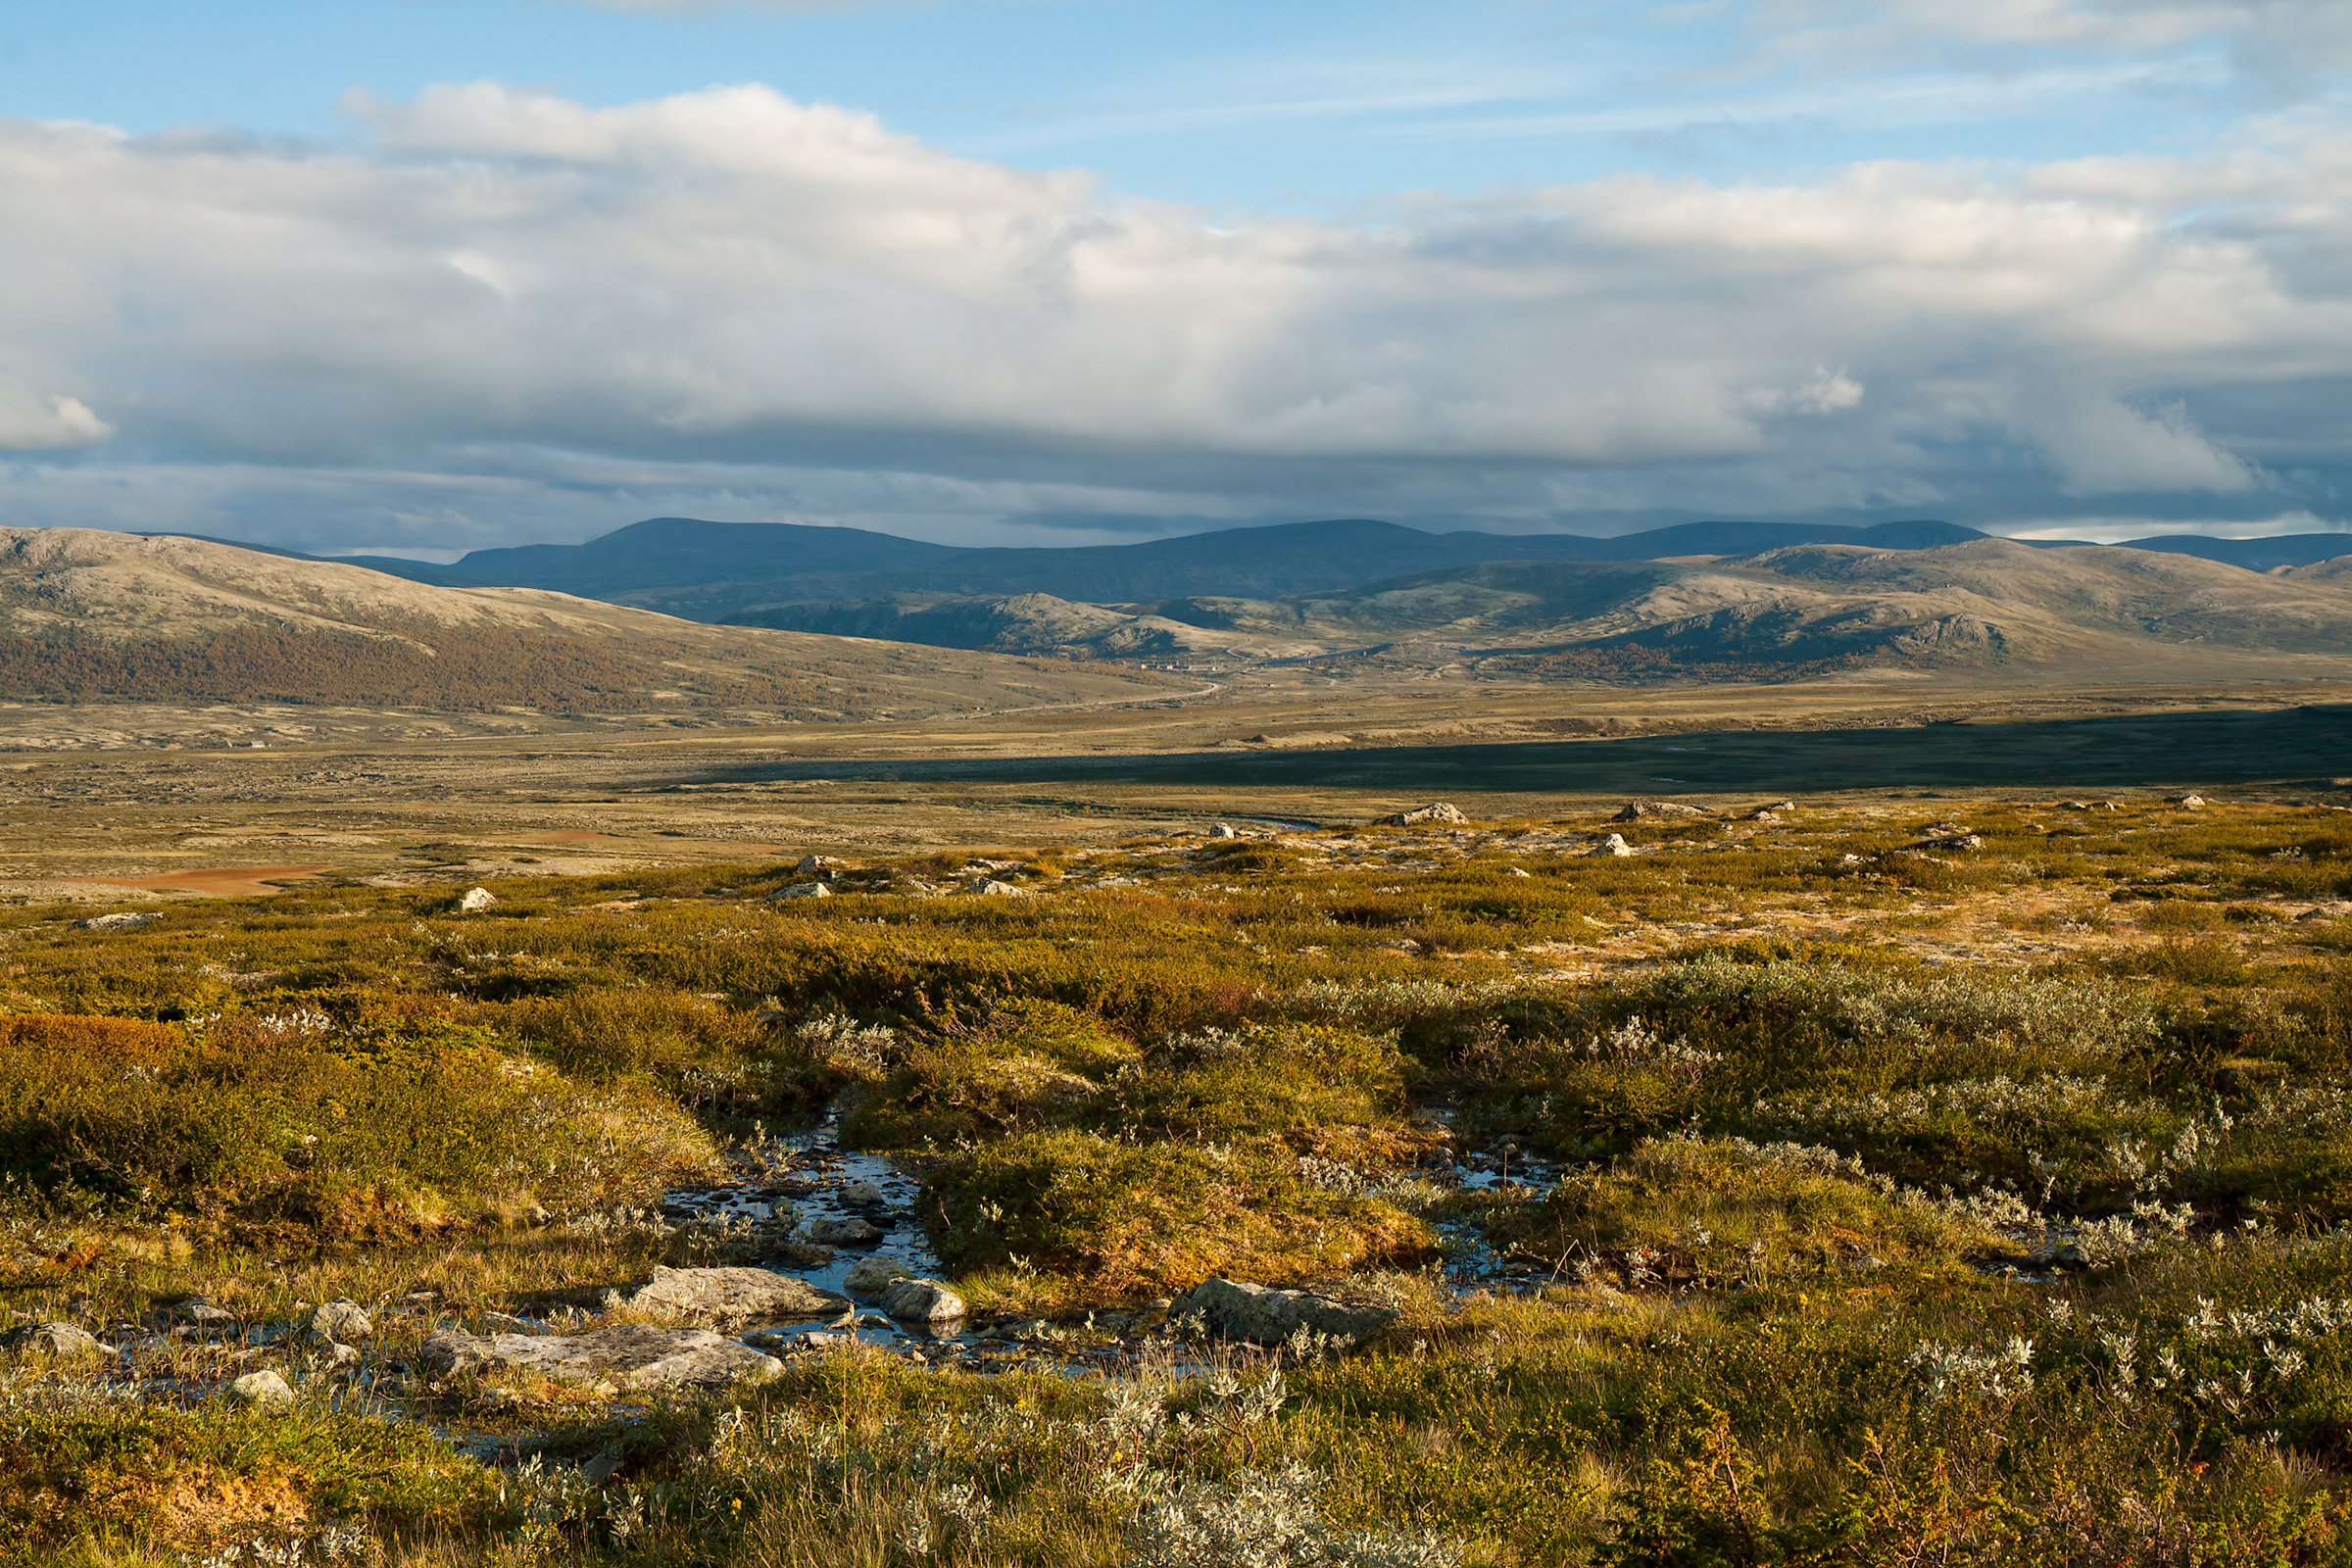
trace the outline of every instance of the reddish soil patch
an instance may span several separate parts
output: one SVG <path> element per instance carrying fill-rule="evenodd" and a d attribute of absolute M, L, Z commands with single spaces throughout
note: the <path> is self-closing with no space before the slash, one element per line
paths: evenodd
<path fill-rule="evenodd" d="M 268 881 L 314 877 L 333 867 L 326 864 L 195 868 L 140 878 L 75 878 L 98 885 L 130 888 L 154 892 L 182 892 L 223 897 L 268 895 L 285 891 L 282 887 L 270 886 Z"/>

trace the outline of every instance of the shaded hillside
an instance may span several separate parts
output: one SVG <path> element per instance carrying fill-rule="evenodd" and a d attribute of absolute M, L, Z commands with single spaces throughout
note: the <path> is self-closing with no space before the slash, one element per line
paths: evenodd
<path fill-rule="evenodd" d="M 0 697 L 50 702 L 270 702 L 468 710 L 522 709 L 606 713 L 749 710 L 808 720 L 916 713 L 1156 693 L 1152 678 L 1129 672 L 744 628 L 714 627 L 532 589 L 437 589 L 342 564 L 267 555 L 189 538 L 144 538 L 86 530 L 0 530 Z"/>

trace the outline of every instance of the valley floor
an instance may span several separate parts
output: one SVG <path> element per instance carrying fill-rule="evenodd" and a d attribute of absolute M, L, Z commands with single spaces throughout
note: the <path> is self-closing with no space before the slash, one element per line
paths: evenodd
<path fill-rule="evenodd" d="M 2269 706 L 2300 767 L 2195 797 L 2147 775 L 2058 788 L 1645 789 L 1667 807 L 1503 784 L 1401 826 L 1368 820 L 1428 798 L 1360 781 L 1380 753 L 1315 752 L 1327 772 L 1246 789 L 1211 775 L 805 779 L 760 744 L 40 758 L 5 776 L 12 903 L 0 914 L 0 1563 L 1210 1564 L 2314 1563 L 2343 1560 L 2352 1525 L 2352 811 L 2320 691 Z M 1731 731 L 1721 695 L 1620 694 L 1625 746 Z M 2136 725 L 2256 722 L 2207 692 L 2005 716 Z M 1009 722 L 969 751 L 1067 759 Z"/>

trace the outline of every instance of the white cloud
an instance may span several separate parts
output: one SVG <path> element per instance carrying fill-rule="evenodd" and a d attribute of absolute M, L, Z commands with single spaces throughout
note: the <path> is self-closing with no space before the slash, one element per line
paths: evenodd
<path fill-rule="evenodd" d="M 78 398 L 60 394 L 42 395 L 0 378 L 0 452 L 41 452 L 84 446 L 104 440 L 115 433 L 115 426 L 102 419 Z"/>
<path fill-rule="evenodd" d="M 199 138 L 131 139 L 97 127 L 0 122 L 0 227 L 26 264 L 0 300 L 0 345 L 110 415 L 109 462 L 213 466 L 221 472 L 446 471 L 465 498 L 364 521 L 451 536 L 583 496 L 735 497 L 697 510 L 836 517 L 884 515 L 834 484 L 818 507 L 798 499 L 810 474 L 929 475 L 985 515 L 997 487 L 1081 486 L 1187 510 L 1531 512 L 1554 505 L 1931 506 L 1937 497 L 2030 507 L 2074 494 L 2259 492 L 2296 454 L 2236 455 L 2235 392 L 2352 376 L 2352 304 L 2332 267 L 2352 210 L 2352 138 L 2324 121 L 2192 161 L 2112 161 L 2035 170 L 1879 163 L 1801 184 L 1733 186 L 1631 176 L 1521 195 L 1405 205 L 1372 221 L 1264 220 L 1219 227 L 1187 209 L 1108 201 L 1087 174 L 1043 174 L 949 156 L 856 113 L 737 86 L 606 110 L 478 82 L 355 108 L 374 141 L 362 153 Z M 87 405 L 0 389 L 0 446 L 63 446 L 109 432 Z M 70 493 L 47 468 L 13 493 L 20 508 Z M 642 466 L 644 487 L 578 472 L 586 460 Z"/>

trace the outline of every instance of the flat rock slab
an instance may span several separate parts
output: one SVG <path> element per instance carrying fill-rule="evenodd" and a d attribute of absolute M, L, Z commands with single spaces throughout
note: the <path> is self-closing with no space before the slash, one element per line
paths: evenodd
<path fill-rule="evenodd" d="M 619 1391 L 647 1391 L 662 1388 L 724 1388 L 744 1379 L 764 1380 L 780 1374 L 781 1362 L 735 1341 L 704 1329 L 662 1329 L 641 1325 L 622 1325 L 576 1336 L 472 1335 L 446 1329 L 429 1337 L 422 1348 L 421 1362 L 435 1377 L 505 1368 L 526 1370 L 560 1381 L 586 1385 L 607 1384 Z"/>
<path fill-rule="evenodd" d="M 1397 1314 L 1388 1308 L 1355 1306 L 1308 1292 L 1277 1289 L 1214 1277 L 1170 1303 L 1169 1319 L 1194 1318 L 1216 1337 L 1269 1346 L 1281 1345 L 1301 1329 L 1355 1344 L 1386 1329 Z"/>
<path fill-rule="evenodd" d="M 625 1303 L 631 1309 L 669 1318 L 712 1323 L 830 1315 L 849 1306 L 847 1298 L 812 1286 L 800 1279 L 754 1267 L 657 1268 L 652 1282 L 636 1292 Z"/>

